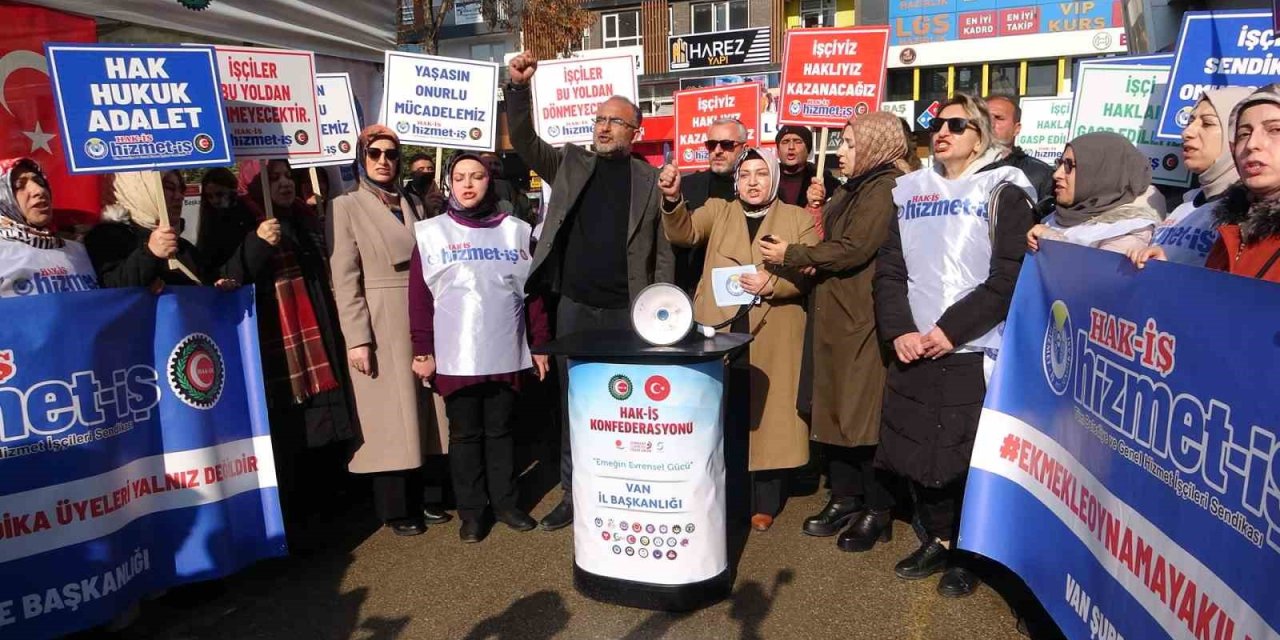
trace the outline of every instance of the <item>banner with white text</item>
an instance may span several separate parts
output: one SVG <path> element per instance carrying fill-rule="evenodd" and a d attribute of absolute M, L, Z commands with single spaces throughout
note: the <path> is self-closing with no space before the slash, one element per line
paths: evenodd
<path fill-rule="evenodd" d="M 1138 272 L 1123 255 L 1050 241 L 1023 265 L 976 438 L 962 514 L 959 546 L 1002 562 L 1024 579 L 1069 638 L 1213 638 L 1223 640 L 1276 638 L 1280 623 L 1280 474 L 1279 402 L 1272 387 L 1280 372 L 1280 350 L 1273 321 L 1280 313 L 1276 284 L 1170 263 L 1152 263 Z"/>
<path fill-rule="evenodd" d="M 224 577 L 259 559 L 287 553 L 266 411 L 252 288 L 225 293 L 212 288 L 174 287 L 159 297 L 141 289 L 103 290 L 0 300 L 0 315 L 24 320 L 0 325 L 0 572 L 0 638 L 53 638 L 104 623 L 140 599 L 178 584 Z"/>

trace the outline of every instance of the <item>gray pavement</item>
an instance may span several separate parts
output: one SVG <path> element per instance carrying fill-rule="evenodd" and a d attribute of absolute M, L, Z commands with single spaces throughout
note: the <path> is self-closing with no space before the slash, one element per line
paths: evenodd
<path fill-rule="evenodd" d="M 771 532 L 750 534 L 731 599 L 694 613 L 668 614 L 601 604 L 578 595 L 571 584 L 572 531 L 517 533 L 499 525 L 488 539 L 477 545 L 462 545 L 457 538 L 458 521 L 432 527 L 425 535 L 402 539 L 376 527 L 362 494 L 355 492 L 339 497 L 324 516 L 313 517 L 294 556 L 259 564 L 227 580 L 179 589 L 143 606 L 141 619 L 117 638 L 253 640 L 285 638 L 378 640 L 456 638 L 498 640 L 554 638 L 613 639 L 701 638 L 1000 639 L 1020 638 L 1006 602 L 988 586 L 963 601 L 944 600 L 934 593 L 936 578 L 910 583 L 894 577 L 892 566 L 918 544 L 908 526 L 899 520 L 893 541 L 862 555 L 838 552 L 832 539 L 807 538 L 798 531 L 803 518 L 823 506 L 823 493 L 792 499 Z M 553 506 L 560 493 L 552 490 L 533 513 L 540 516 Z"/>

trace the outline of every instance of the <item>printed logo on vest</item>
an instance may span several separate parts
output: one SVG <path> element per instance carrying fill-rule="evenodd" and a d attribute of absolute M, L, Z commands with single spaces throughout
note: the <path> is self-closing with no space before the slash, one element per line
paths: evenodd
<path fill-rule="evenodd" d="M 194 333 L 186 337 L 179 343 L 170 356 L 166 367 L 169 384 L 174 393 L 182 402 L 196 409 L 207 410 L 213 408 L 217 403 L 224 388 L 225 378 L 225 366 L 223 357 L 213 338 L 201 333 Z"/>

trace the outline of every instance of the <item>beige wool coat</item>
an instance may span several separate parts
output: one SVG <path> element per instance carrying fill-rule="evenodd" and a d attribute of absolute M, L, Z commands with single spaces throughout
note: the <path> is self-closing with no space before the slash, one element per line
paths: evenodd
<path fill-rule="evenodd" d="M 808 283 L 796 270 L 769 266 L 767 270 L 778 275 L 774 283 L 774 292 L 748 313 L 749 325 L 754 341 L 750 347 L 750 428 L 749 469 L 753 471 L 799 467 L 809 462 L 808 427 L 796 409 L 798 384 L 806 319 L 803 297 Z M 812 217 L 801 208 L 775 201 L 760 226 L 756 239 L 749 238 L 744 212 L 739 202 L 713 199 L 690 214 L 683 202 L 673 211 L 663 215 L 664 229 L 671 244 L 687 247 L 706 245 L 706 261 L 694 298 L 694 313 L 697 323 L 712 325 L 727 321 L 737 313 L 738 307 L 716 306 L 711 279 L 712 269 L 764 263 L 755 240 L 768 234 L 792 244 L 813 245 L 819 240 Z"/>
<path fill-rule="evenodd" d="M 408 282 L 410 261 L 416 240 L 411 227 L 423 214 L 422 206 L 412 207 L 402 199 L 403 223 L 374 195 L 360 189 L 333 199 L 327 230 L 334 294 L 346 347 L 372 346 L 376 377 L 366 376 L 347 365 L 354 390 L 361 442 L 348 467 L 352 473 L 371 473 L 413 469 L 422 466 L 424 454 L 444 453 L 447 446 L 447 428 L 436 416 L 444 417 L 429 389 L 424 388 L 411 370 L 413 357 L 408 314 Z"/>

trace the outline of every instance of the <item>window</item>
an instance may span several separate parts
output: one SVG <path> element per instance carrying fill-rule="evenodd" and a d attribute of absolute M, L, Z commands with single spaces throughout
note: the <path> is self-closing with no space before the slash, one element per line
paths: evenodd
<path fill-rule="evenodd" d="M 590 27 L 586 27 L 583 31 L 582 37 L 580 41 L 576 41 L 570 44 L 570 51 L 580 51 L 590 49 Z"/>
<path fill-rule="evenodd" d="M 974 96 L 982 96 L 982 65 L 975 65 L 973 66 L 959 66 L 955 67 L 953 93 L 964 93 Z"/>
<path fill-rule="evenodd" d="M 988 88 L 987 95 L 998 94 L 1019 96 L 1019 74 L 1020 66 L 1017 62 L 1010 64 L 993 64 L 989 66 Z"/>
<path fill-rule="evenodd" d="M 835 25 L 835 15 L 836 11 L 835 0 L 801 0 L 800 7 L 800 19 L 802 27 L 830 27 Z"/>
<path fill-rule="evenodd" d="M 505 42 L 495 42 L 497 43 L 474 44 L 470 46 L 471 59 L 478 61 L 501 62 L 508 51 L 507 46 Z"/>
<path fill-rule="evenodd" d="M 913 99 L 914 71 L 911 69 L 896 69 L 888 71 L 887 78 L 887 99 L 893 101 Z"/>
<path fill-rule="evenodd" d="M 920 73 L 920 99 L 926 101 L 942 101 L 948 98 L 948 70 L 945 66 L 936 68 L 922 69 Z"/>
<path fill-rule="evenodd" d="M 693 33 L 704 33 L 746 28 L 748 15 L 747 0 L 722 0 L 724 1 L 698 3 L 691 5 Z"/>
<path fill-rule="evenodd" d="M 641 40 L 639 26 L 639 12 L 634 10 L 607 14 L 602 15 L 603 48 L 614 48 L 628 46 L 641 45 Z"/>
<path fill-rule="evenodd" d="M 1026 90 L 1025 95 L 1030 96 L 1053 96 L 1057 94 L 1058 64 L 1056 60 L 1027 62 Z"/>
<path fill-rule="evenodd" d="M 415 9 L 413 0 L 402 0 L 401 5 L 401 14 L 400 16 L 401 24 L 407 25 L 411 25 L 415 23 Z"/>

